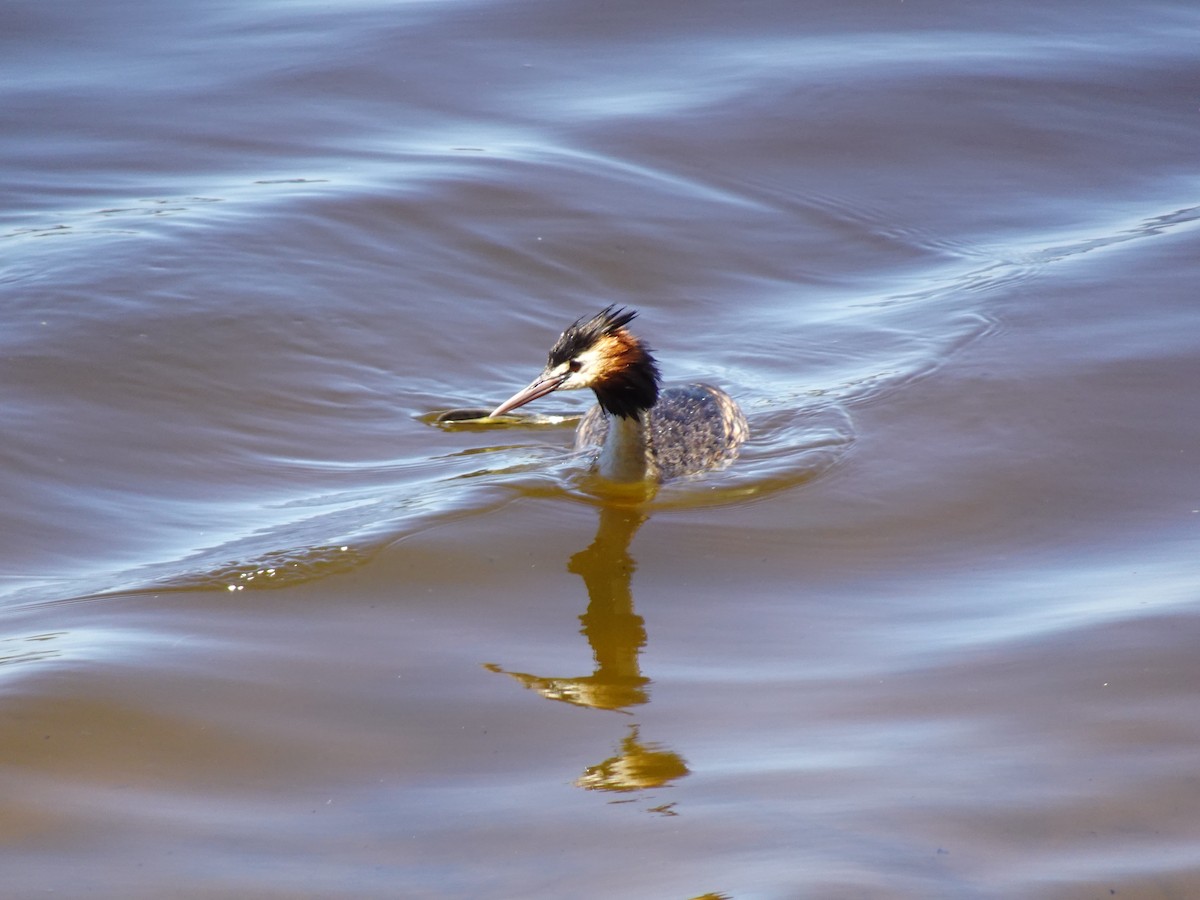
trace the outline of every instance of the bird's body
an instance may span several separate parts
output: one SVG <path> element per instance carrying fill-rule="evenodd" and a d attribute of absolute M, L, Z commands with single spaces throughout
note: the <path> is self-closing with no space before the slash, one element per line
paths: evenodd
<path fill-rule="evenodd" d="M 546 368 L 538 378 L 491 413 L 499 415 L 558 389 L 592 388 L 598 403 L 582 418 L 576 433 L 576 449 L 600 448 L 597 466 L 600 476 L 616 482 L 660 481 L 719 468 L 733 459 L 748 435 L 748 424 L 738 405 L 727 393 L 709 385 L 693 384 L 660 390 L 657 365 L 648 347 L 624 328 L 637 313 L 609 307 L 594 317 L 580 319 L 564 331 L 550 352 Z"/>

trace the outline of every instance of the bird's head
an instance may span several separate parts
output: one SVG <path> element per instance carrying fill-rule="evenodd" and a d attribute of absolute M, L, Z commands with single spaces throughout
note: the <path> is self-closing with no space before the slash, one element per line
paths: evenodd
<path fill-rule="evenodd" d="M 496 408 L 490 415 L 498 416 L 557 390 L 592 388 L 602 408 L 611 415 L 633 417 L 657 403 L 659 376 L 657 366 L 649 348 L 630 333 L 625 326 L 637 315 L 636 311 L 610 306 L 593 317 L 579 319 L 563 332 L 550 351 L 545 369 L 533 382 Z"/>

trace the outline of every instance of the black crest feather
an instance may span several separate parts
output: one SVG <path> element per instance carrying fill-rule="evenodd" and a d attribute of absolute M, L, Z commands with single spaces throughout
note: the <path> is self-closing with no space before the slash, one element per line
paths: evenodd
<path fill-rule="evenodd" d="M 553 346 L 548 357 L 548 362 L 551 367 L 557 366 L 574 358 L 593 346 L 601 337 L 612 334 L 625 326 L 637 316 L 637 311 L 611 305 L 593 317 L 581 317 L 564 331 Z"/>

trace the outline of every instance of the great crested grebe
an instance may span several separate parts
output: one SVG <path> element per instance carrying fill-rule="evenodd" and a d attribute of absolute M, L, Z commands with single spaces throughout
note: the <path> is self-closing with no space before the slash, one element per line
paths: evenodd
<path fill-rule="evenodd" d="M 564 331 L 551 349 L 545 369 L 532 383 L 497 407 L 490 415 L 498 416 L 557 390 L 592 388 L 598 403 L 580 420 L 575 439 L 576 450 L 601 446 L 597 468 L 602 477 L 618 482 L 660 481 L 716 468 L 733 459 L 748 435 L 747 419 L 729 394 L 706 384 L 692 384 L 660 390 L 659 370 L 649 348 L 625 328 L 638 313 L 611 305 L 592 318 L 582 317 Z"/>

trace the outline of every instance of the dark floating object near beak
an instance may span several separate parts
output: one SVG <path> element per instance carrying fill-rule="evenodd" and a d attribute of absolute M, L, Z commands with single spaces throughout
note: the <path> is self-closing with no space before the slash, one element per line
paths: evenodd
<path fill-rule="evenodd" d="M 439 423 L 464 422 L 489 418 L 489 410 L 480 408 L 461 408 L 448 410 L 437 415 L 435 422 Z"/>
<path fill-rule="evenodd" d="M 722 467 L 734 459 L 748 435 L 748 422 L 735 401 L 722 390 L 702 383 L 661 389 L 658 368 L 651 351 L 625 327 L 638 313 L 611 305 L 595 316 L 580 318 L 563 333 L 551 349 L 543 372 L 529 385 L 495 408 L 489 415 L 499 416 L 555 391 L 591 388 L 598 402 L 582 419 L 576 432 L 576 449 L 600 446 L 597 468 L 602 477 L 622 483 L 660 481 Z M 466 411 L 453 410 L 443 416 Z"/>

